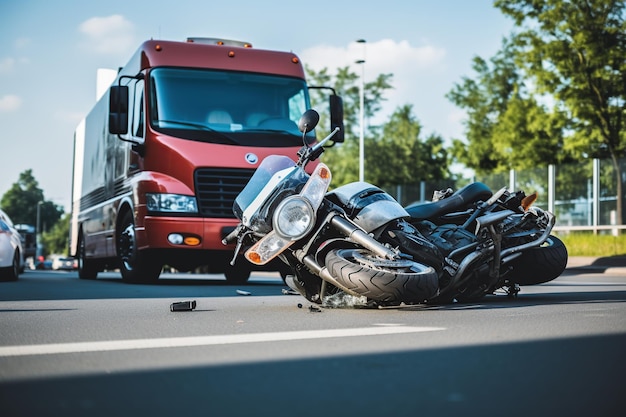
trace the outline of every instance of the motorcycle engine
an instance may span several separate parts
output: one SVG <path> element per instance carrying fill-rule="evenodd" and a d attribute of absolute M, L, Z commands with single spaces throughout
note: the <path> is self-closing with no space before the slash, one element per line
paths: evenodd
<path fill-rule="evenodd" d="M 460 226 L 451 224 L 437 226 L 428 221 L 421 221 L 415 225 L 425 238 L 432 243 L 447 257 L 453 250 L 470 245 L 477 241 L 477 237 L 473 234 Z"/>
<path fill-rule="evenodd" d="M 379 238 L 381 242 L 392 246 L 401 248 L 402 252 L 411 256 L 416 261 L 432 267 L 439 273 L 443 270 L 444 264 L 444 259 L 440 250 L 432 243 L 428 240 L 411 224 L 403 220 L 398 220 L 388 224 L 380 234 Z"/>

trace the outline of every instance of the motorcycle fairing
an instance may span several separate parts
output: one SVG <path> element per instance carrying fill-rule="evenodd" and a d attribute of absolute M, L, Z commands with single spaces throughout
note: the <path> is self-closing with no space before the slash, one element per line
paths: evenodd
<path fill-rule="evenodd" d="M 298 188 L 308 180 L 308 175 L 289 158 L 285 156 L 271 155 L 263 160 L 245 187 L 235 200 L 233 207 L 233 211 L 237 217 L 241 219 L 242 224 L 258 233 L 268 233 L 271 229 L 271 216 L 269 207 L 265 203 L 271 200 L 273 195 L 283 192 L 287 195 L 296 194 Z"/>
<path fill-rule="evenodd" d="M 396 220 L 409 217 L 409 213 L 395 200 L 388 194 L 379 188 L 364 182 L 353 182 L 337 188 L 328 194 L 328 198 L 342 207 L 353 221 L 364 230 L 369 233 L 390 222 Z"/>
<path fill-rule="evenodd" d="M 246 251 L 244 255 L 247 260 L 252 263 L 258 265 L 265 265 L 292 245 L 296 241 L 283 236 L 273 229 Z M 299 196 L 309 201 L 313 212 L 316 213 L 320 206 L 326 193 L 332 177 L 329 168 L 324 164 L 320 162 L 300 191 Z M 298 172 L 305 173 L 300 167 L 296 167 Z M 315 217 L 310 220 L 315 224 Z M 256 214 L 252 213 L 253 217 Z M 268 196 L 274 194 L 270 193 Z"/>

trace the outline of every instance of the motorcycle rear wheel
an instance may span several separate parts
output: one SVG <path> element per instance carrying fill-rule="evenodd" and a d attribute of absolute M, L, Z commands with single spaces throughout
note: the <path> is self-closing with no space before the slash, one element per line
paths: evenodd
<path fill-rule="evenodd" d="M 511 262 L 512 270 L 506 278 L 522 286 L 527 285 L 535 285 L 551 281 L 561 275 L 566 267 L 568 259 L 568 252 L 563 242 L 555 236 L 551 235 L 543 245 L 529 250 L 525 252 L 518 258 Z"/>
<path fill-rule="evenodd" d="M 330 251 L 326 256 L 326 266 L 335 279 L 346 288 L 381 305 L 397 305 L 403 302 L 409 304 L 415 304 L 424 302 L 438 293 L 438 275 L 432 267 L 404 259 L 394 260 L 380 259 L 366 250 L 360 249 L 336 249 Z"/>

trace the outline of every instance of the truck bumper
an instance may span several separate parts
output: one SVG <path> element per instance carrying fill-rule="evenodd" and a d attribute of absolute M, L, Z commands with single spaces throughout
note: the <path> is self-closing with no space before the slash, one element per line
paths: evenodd
<path fill-rule="evenodd" d="M 177 217 L 145 217 L 144 227 L 136 227 L 137 246 L 142 249 L 167 249 L 214 250 L 222 251 L 232 250 L 232 246 L 224 246 L 221 241 L 238 223 L 238 219 L 224 219 Z M 180 243 L 172 243 L 174 235 L 182 236 L 184 240 Z M 193 238 L 199 239 L 197 245 Z"/>

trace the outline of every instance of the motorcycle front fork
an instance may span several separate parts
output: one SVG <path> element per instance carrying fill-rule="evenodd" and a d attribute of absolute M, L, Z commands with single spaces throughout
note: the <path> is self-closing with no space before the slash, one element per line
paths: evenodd
<path fill-rule="evenodd" d="M 368 250 L 378 256 L 385 259 L 397 259 L 399 256 L 398 252 L 379 242 L 358 226 L 336 213 L 330 213 L 324 221 L 323 224 L 313 236 L 309 242 L 303 248 L 294 250 L 292 253 L 296 259 L 315 275 L 322 279 L 320 291 L 320 297 L 323 298 L 326 292 L 327 284 L 331 284 L 348 294 L 358 297 L 362 295 L 354 292 L 337 281 L 326 267 L 322 265 L 316 260 L 315 251 L 311 244 L 316 241 L 318 234 L 323 233 L 324 227 L 329 227 L 345 237 L 349 241 L 356 245 Z"/>

